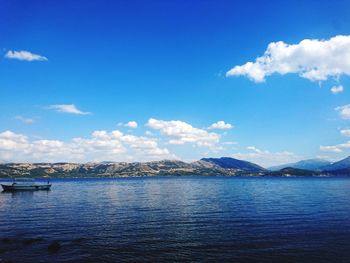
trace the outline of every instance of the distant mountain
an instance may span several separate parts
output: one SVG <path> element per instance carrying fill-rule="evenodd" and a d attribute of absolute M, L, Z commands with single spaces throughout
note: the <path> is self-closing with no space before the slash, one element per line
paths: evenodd
<path fill-rule="evenodd" d="M 343 166 L 335 164 L 335 170 L 345 166 L 341 172 L 323 172 L 287 167 L 277 171 L 269 171 L 258 165 L 247 161 L 226 157 L 221 158 L 206 158 L 190 163 L 177 160 L 165 160 L 149 162 L 134 162 L 130 163 L 124 162 L 108 162 L 86 163 L 8 163 L 0 164 L 0 178 L 13 177 L 47 177 L 51 178 L 66 177 L 74 178 L 83 177 L 129 177 L 152 176 L 176 176 L 187 175 L 210 176 L 304 176 L 339 175 L 350 174 L 350 157 L 337 163 L 343 164 Z"/>
<path fill-rule="evenodd" d="M 333 171 L 342 170 L 344 173 L 348 168 L 350 172 L 350 156 L 346 158 L 339 161 L 333 163 L 329 165 L 322 167 L 322 170 L 327 171 Z"/>
<path fill-rule="evenodd" d="M 317 176 L 321 175 L 321 172 L 319 171 L 315 171 L 304 169 L 300 169 L 291 167 L 287 167 L 276 171 L 271 171 L 269 175 L 272 176 L 311 176 Z"/>
<path fill-rule="evenodd" d="M 205 158 L 195 162 L 189 163 L 176 160 L 166 160 L 150 162 L 135 162 L 131 163 L 121 162 L 110 162 L 88 163 L 78 164 L 80 163 L 10 163 L 0 164 L 0 177 L 53 177 L 120 177 L 143 176 L 151 176 L 164 175 L 168 176 L 175 175 L 222 175 L 226 176 L 243 175 L 261 175 L 258 173 L 266 171 L 264 168 L 252 163 L 231 158 Z"/>
<path fill-rule="evenodd" d="M 332 163 L 327 160 L 321 159 L 309 159 L 307 160 L 302 160 L 298 162 L 275 166 L 268 168 L 269 170 L 273 171 L 277 171 L 287 167 L 299 169 L 317 171 L 315 170 L 320 170 L 324 169 L 322 168 L 331 164 Z"/>
<path fill-rule="evenodd" d="M 266 169 L 256 164 L 246 161 L 236 159 L 228 157 L 223 157 L 219 158 L 203 158 L 200 160 L 207 162 L 212 163 L 219 166 L 220 167 L 226 169 L 239 169 L 244 171 L 257 172 L 261 172 L 266 171 Z"/>

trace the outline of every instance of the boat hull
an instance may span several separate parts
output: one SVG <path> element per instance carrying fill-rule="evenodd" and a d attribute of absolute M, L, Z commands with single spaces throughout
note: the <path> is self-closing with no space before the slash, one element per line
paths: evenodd
<path fill-rule="evenodd" d="M 29 191 L 46 190 L 50 190 L 51 186 L 51 184 L 41 185 L 5 185 L 1 184 L 2 187 L 4 191 Z"/>

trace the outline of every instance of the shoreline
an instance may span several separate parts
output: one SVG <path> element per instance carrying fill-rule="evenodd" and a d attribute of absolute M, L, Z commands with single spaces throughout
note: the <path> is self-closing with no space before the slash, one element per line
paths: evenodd
<path fill-rule="evenodd" d="M 264 175 L 207 175 L 189 174 L 183 175 L 177 174 L 179 175 L 144 175 L 138 176 L 140 175 L 134 176 L 63 176 L 45 177 L 25 176 L 13 177 L 7 176 L 9 177 L 0 177 L 0 181 L 3 180 L 9 181 L 14 179 L 23 178 L 27 178 L 41 180 L 69 179 L 126 179 L 131 178 L 129 179 L 144 178 L 179 178 L 183 177 L 183 178 L 187 177 L 206 178 L 345 178 L 350 177 L 350 175 L 343 175 L 345 174 L 339 175 L 330 174 L 322 175 L 282 175 L 284 174 L 276 175 L 272 175 L 268 174 Z"/>

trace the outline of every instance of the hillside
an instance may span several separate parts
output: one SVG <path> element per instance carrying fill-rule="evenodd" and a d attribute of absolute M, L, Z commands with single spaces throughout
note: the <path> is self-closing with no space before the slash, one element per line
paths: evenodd
<path fill-rule="evenodd" d="M 220 158 L 203 158 L 200 160 L 207 162 L 217 165 L 225 169 L 238 169 L 243 171 L 256 172 L 262 172 L 266 171 L 266 169 L 256 164 L 247 161 L 241 160 L 236 159 L 228 157 L 222 157 Z"/>
<path fill-rule="evenodd" d="M 268 169 L 272 171 L 276 171 L 289 167 L 298 169 L 309 170 L 321 170 L 322 168 L 331 164 L 332 163 L 327 160 L 321 159 L 310 159 L 306 160 L 302 160 L 298 162 L 285 164 L 277 166 L 269 167 Z"/>
<path fill-rule="evenodd" d="M 270 172 L 270 175 L 273 176 L 317 176 L 330 175 L 328 174 L 323 174 L 322 172 L 318 171 L 313 171 L 304 169 L 300 169 L 291 167 L 287 167 L 276 171 L 274 171 Z"/>
<path fill-rule="evenodd" d="M 191 163 L 175 160 L 167 160 L 148 162 L 135 162 L 131 163 L 123 162 L 76 163 L 6 163 L 0 164 L 0 177 L 4 178 L 9 177 L 46 177 L 50 178 L 73 177 L 129 177 L 152 176 L 171 176 L 188 175 L 211 176 L 298 176 L 337 175 L 339 172 L 328 172 L 312 171 L 305 169 L 300 169 L 291 167 L 287 167 L 277 171 L 269 171 L 258 165 L 250 162 L 227 157 L 220 158 L 205 158 Z M 346 174 L 350 169 L 341 170 L 342 174 Z"/>
<path fill-rule="evenodd" d="M 150 162 L 132 162 L 134 163 L 118 162 L 84 163 L 85 164 L 73 163 L 10 163 L 0 164 L 0 177 L 7 177 L 11 176 L 18 177 L 119 177 L 142 176 L 173 175 L 225 175 L 225 176 L 253 174 L 264 171 L 263 168 L 255 164 L 230 158 L 222 158 L 218 159 L 212 158 L 208 158 L 190 163 L 174 160 L 166 160 Z"/>
<path fill-rule="evenodd" d="M 346 171 L 346 169 L 349 169 L 350 171 L 350 156 L 347 157 L 337 162 L 331 164 L 324 167 L 323 168 L 322 170 L 330 172 L 334 172 L 338 170 Z"/>

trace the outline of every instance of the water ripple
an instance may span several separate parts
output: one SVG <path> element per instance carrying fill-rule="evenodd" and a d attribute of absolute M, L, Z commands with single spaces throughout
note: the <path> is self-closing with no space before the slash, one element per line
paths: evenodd
<path fill-rule="evenodd" d="M 53 181 L 52 191 L 5 193 L 0 194 L 0 261 L 11 260 L 17 262 L 157 262 L 163 261 L 180 262 L 215 262 L 219 261 L 250 262 L 280 262 L 281 257 L 286 262 L 347 262 L 350 257 L 350 178 L 247 178 L 201 177 L 180 177 L 129 178 L 123 179 L 62 179 Z M 48 248 L 56 240 L 61 245 L 59 251 L 51 252 Z"/>

